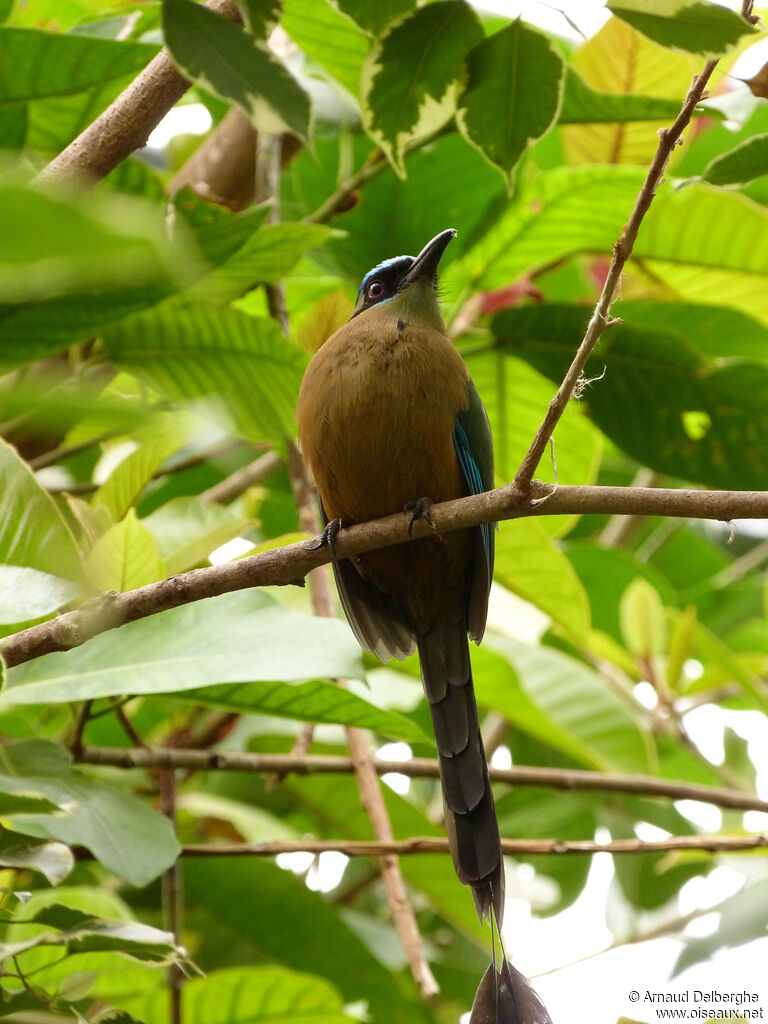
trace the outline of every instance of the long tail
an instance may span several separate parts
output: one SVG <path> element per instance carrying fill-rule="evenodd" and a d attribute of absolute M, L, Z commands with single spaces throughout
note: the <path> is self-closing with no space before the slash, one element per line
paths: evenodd
<path fill-rule="evenodd" d="M 504 905 L 504 869 L 497 820 L 480 730 L 474 693 L 465 620 L 463 616 L 460 622 L 437 622 L 418 638 L 422 681 L 431 712 L 438 751 L 447 830 L 456 872 L 461 882 L 471 887 L 478 915 L 481 921 L 493 911 L 497 924 L 501 927 Z"/>

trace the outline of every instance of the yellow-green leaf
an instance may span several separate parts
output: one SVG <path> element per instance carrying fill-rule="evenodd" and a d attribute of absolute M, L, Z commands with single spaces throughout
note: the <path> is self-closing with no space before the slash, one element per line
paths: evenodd
<path fill-rule="evenodd" d="M 86 563 L 86 571 L 91 583 L 101 591 L 113 590 L 122 592 L 133 589 L 158 580 L 165 576 L 153 535 L 137 518 L 133 509 L 129 509 L 124 519 L 114 525 L 98 539 L 90 553 Z"/>

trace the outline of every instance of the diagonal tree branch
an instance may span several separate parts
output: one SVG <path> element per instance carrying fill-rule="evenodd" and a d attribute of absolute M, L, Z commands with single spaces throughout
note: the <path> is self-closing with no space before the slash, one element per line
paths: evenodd
<path fill-rule="evenodd" d="M 314 568 L 332 561 L 333 554 L 316 540 L 295 543 L 226 564 L 192 570 L 125 593 L 108 593 L 72 611 L 12 635 L 0 644 L 0 652 L 8 668 L 51 652 L 76 647 L 98 633 L 177 606 L 232 591 L 260 586 L 302 584 L 305 576 Z M 657 488 L 560 486 L 555 488 L 535 480 L 525 495 L 511 485 L 433 506 L 430 515 L 439 534 L 484 523 L 537 515 L 606 513 L 699 518 L 727 521 L 733 518 L 768 518 L 768 491 L 716 491 Z M 423 520 L 415 522 L 409 538 L 409 515 L 401 513 L 341 530 L 336 541 L 336 557 L 343 558 L 431 535 L 431 526 Z"/>
<path fill-rule="evenodd" d="M 550 405 L 542 423 L 514 478 L 517 488 L 524 491 L 528 488 L 555 428 L 577 386 L 589 357 L 603 331 L 621 321 L 611 318 L 611 305 L 615 297 L 624 266 L 631 254 L 643 219 L 649 208 L 662 179 L 665 167 L 676 145 L 682 142 L 682 133 L 689 123 L 696 106 L 704 97 L 706 86 L 717 64 L 717 60 L 710 60 L 705 65 L 701 74 L 695 77 L 679 114 L 670 128 L 659 130 L 659 143 L 645 180 L 637 197 L 635 205 L 619 240 L 614 244 L 612 259 L 603 288 L 581 344 L 565 377 Z"/>
<path fill-rule="evenodd" d="M 191 83 L 174 67 L 167 49 L 163 48 L 160 52 L 107 109 L 40 172 L 36 181 L 47 183 L 67 181 L 81 184 L 96 181 L 104 177 L 134 151 L 145 146 L 150 134 L 168 112 L 190 87 Z M 241 22 L 239 10 L 232 0 L 207 0 L 206 7 L 233 21 Z"/>
<path fill-rule="evenodd" d="M 343 756 L 327 755 L 264 754 L 259 753 L 172 748 L 144 747 L 131 749 L 87 746 L 73 756 L 81 763 L 129 768 L 243 771 L 268 774 L 275 772 L 301 775 L 324 774 L 349 774 L 354 770 L 352 760 Z M 572 791 L 598 791 L 619 792 L 675 800 L 692 800 L 730 809 L 768 811 L 768 801 L 743 791 L 672 780 L 650 776 L 519 765 L 506 769 L 488 767 L 491 780 L 515 786 L 549 788 Z M 435 759 L 413 758 L 403 762 L 374 758 L 372 762 L 377 774 L 397 773 L 414 778 L 439 778 L 439 765 Z"/>

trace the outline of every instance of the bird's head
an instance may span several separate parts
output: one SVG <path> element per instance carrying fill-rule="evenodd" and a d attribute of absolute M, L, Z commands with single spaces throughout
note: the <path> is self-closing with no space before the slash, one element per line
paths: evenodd
<path fill-rule="evenodd" d="M 428 242 L 417 257 L 401 256 L 385 260 L 367 273 L 360 284 L 353 318 L 375 307 L 383 307 L 399 318 L 442 327 L 442 322 L 436 289 L 438 264 L 447 246 L 457 233 L 451 228 L 441 232 Z"/>

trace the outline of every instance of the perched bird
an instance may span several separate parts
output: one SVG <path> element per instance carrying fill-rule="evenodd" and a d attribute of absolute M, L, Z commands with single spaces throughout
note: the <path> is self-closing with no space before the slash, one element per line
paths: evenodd
<path fill-rule="evenodd" d="M 403 511 L 429 518 L 429 504 L 480 492 L 493 487 L 493 449 L 488 417 L 465 365 L 446 333 L 436 290 L 438 264 L 455 231 L 449 228 L 431 239 L 417 257 L 402 256 L 384 261 L 364 276 L 352 317 L 316 352 L 304 376 L 297 409 L 300 444 L 316 483 L 328 539 L 332 544 L 335 528 Z M 472 889 L 479 918 L 493 914 L 500 929 L 504 904 L 504 875 L 499 835 L 473 689 L 467 634 L 478 643 L 484 632 L 493 567 L 494 531 L 487 525 L 415 541 L 333 563 L 337 586 L 347 618 L 361 646 L 383 659 L 402 658 L 418 648 L 424 692 L 429 703 L 438 751 L 447 829 L 457 876 Z"/>

